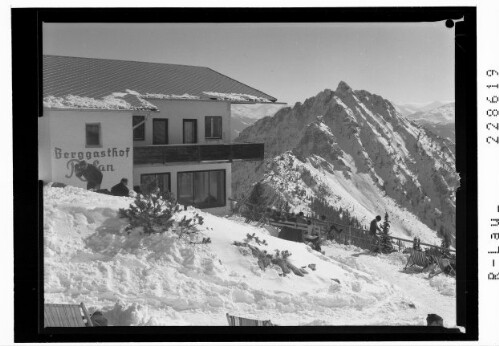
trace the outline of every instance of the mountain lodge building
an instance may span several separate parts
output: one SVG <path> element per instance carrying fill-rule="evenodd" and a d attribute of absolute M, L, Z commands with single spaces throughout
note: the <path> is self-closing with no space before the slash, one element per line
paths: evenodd
<path fill-rule="evenodd" d="M 230 142 L 231 104 L 276 103 L 275 98 L 206 67 L 88 58 L 56 56 L 43 56 L 43 116 L 39 118 L 39 180 L 58 182 L 85 188 L 87 183 L 75 175 L 75 165 L 82 160 L 99 168 L 103 174 L 101 189 L 109 189 L 123 178 L 128 178 L 130 188 L 135 187 L 157 186 L 161 191 L 171 191 L 181 204 L 193 205 L 214 213 L 226 213 L 231 195 L 231 162 L 237 160 L 264 160 L 264 143 L 234 143 Z"/>

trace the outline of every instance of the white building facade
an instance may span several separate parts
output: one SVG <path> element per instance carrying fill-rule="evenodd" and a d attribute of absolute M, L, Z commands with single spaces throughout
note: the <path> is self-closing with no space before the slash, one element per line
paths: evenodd
<path fill-rule="evenodd" d="M 106 70 L 99 70 L 102 59 L 94 59 L 90 62 L 82 58 L 52 57 L 45 62 L 44 71 L 49 70 L 49 75 L 61 79 L 66 85 L 48 80 L 48 87 L 44 87 L 44 114 L 39 119 L 39 178 L 44 181 L 51 181 L 86 188 L 86 181 L 75 174 L 75 165 L 84 160 L 98 168 L 103 176 L 100 188 L 108 191 L 123 178 L 128 178 L 129 187 L 145 193 L 154 188 L 172 192 L 181 204 L 195 206 L 217 214 L 227 213 L 231 194 L 231 163 L 235 160 L 264 160 L 264 143 L 234 143 L 230 142 L 231 104 L 235 102 L 230 89 L 257 91 L 209 70 L 174 68 L 178 79 L 178 70 L 199 79 L 193 84 L 182 82 L 181 86 L 166 84 L 158 89 L 157 85 L 171 74 L 171 65 L 139 63 L 141 69 L 151 68 L 164 79 L 154 82 L 155 89 L 149 85 L 150 79 L 144 79 L 141 92 L 127 90 L 125 86 L 130 80 L 120 81 L 124 86 L 117 85 L 108 90 L 102 90 L 101 82 L 88 86 L 94 72 L 95 79 L 103 79 L 102 74 L 112 70 L 113 65 L 128 62 L 106 61 Z M 216 85 L 225 85 L 224 93 L 215 90 L 224 97 L 203 96 L 196 88 L 200 85 L 211 81 Z M 87 74 L 84 84 L 74 70 L 88 63 L 92 63 L 84 68 Z M 242 101 L 239 95 L 235 99 L 239 103 L 254 103 L 253 95 L 237 94 L 251 98 Z M 165 91 L 175 87 L 180 95 L 165 97 Z M 110 73 L 110 85 L 122 76 Z M 89 97 L 90 90 L 92 94 L 101 93 L 101 98 Z M 74 96 L 75 89 L 82 96 Z M 58 65 L 62 59 L 64 63 L 62 68 Z M 133 82 L 141 77 L 135 75 Z"/>

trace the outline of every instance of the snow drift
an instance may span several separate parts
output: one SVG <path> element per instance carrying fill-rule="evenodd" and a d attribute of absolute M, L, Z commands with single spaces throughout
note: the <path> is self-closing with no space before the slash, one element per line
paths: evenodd
<path fill-rule="evenodd" d="M 270 236 L 266 230 L 246 224 L 241 220 L 217 217 L 191 208 L 180 213 L 179 217 L 197 212 L 204 217 L 204 224 L 200 228 L 201 233 L 211 238 L 212 244 L 192 245 L 169 233 L 146 235 L 135 232 L 125 234 L 126 219 L 118 218 L 118 208 L 127 208 L 133 199 L 99 194 L 74 187 L 56 188 L 45 186 L 44 191 L 44 295 L 45 303 L 63 303 L 84 302 L 90 311 L 101 310 L 111 325 L 135 326 L 140 325 L 226 325 L 225 312 L 250 318 L 269 319 L 280 325 L 375 325 L 424 325 L 427 313 L 436 313 L 442 316 L 447 326 L 455 326 L 455 313 L 454 280 L 443 275 L 427 280 L 425 274 L 411 274 L 400 272 L 406 260 L 401 254 L 375 257 L 360 254 L 359 249 L 332 243 L 325 246 L 326 256 L 314 251 L 304 244 L 290 242 Z M 275 249 L 291 251 L 290 261 L 299 268 L 314 263 L 317 269 L 302 277 L 294 275 L 280 276 L 280 267 L 271 267 L 264 271 L 259 268 L 256 259 L 232 244 L 245 238 L 247 233 L 253 233 L 269 244 L 259 246 L 271 252 Z"/>

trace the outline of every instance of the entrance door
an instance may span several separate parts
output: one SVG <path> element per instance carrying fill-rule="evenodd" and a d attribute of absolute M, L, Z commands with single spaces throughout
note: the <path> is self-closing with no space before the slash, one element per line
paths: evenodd
<path fill-rule="evenodd" d="M 183 122 L 183 143 L 197 143 L 197 120 L 195 119 L 184 119 Z"/>

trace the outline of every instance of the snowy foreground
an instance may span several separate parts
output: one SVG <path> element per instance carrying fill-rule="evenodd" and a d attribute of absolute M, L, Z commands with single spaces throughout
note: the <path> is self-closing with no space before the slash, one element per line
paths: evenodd
<path fill-rule="evenodd" d="M 455 280 L 442 274 L 428 280 L 428 273 L 419 273 L 419 269 L 402 272 L 406 259 L 401 253 L 374 257 L 355 247 L 330 243 L 323 247 L 326 257 L 303 244 L 286 241 L 270 236 L 267 230 L 246 224 L 241 220 L 223 218 L 200 212 L 204 218 L 203 235 L 211 238 L 212 244 L 190 245 L 169 234 L 146 236 L 135 234 L 127 235 L 121 232 L 127 221 L 117 216 L 118 209 L 127 207 L 134 199 L 103 195 L 70 186 L 63 188 L 44 187 L 44 282 L 46 303 L 85 303 L 90 312 L 100 309 L 111 325 L 227 325 L 225 312 L 248 318 L 269 319 L 279 325 L 425 325 L 427 313 L 435 313 L 443 317 L 445 327 L 455 327 Z M 291 274 L 279 277 L 280 267 L 270 267 L 264 272 L 258 267 L 256 259 L 231 243 L 244 240 L 247 233 L 254 233 L 269 244 L 258 246 L 272 253 L 275 249 L 291 251 L 290 262 L 300 268 L 314 263 L 317 269 L 301 277 Z M 191 208 L 181 214 L 191 214 L 196 210 Z"/>

